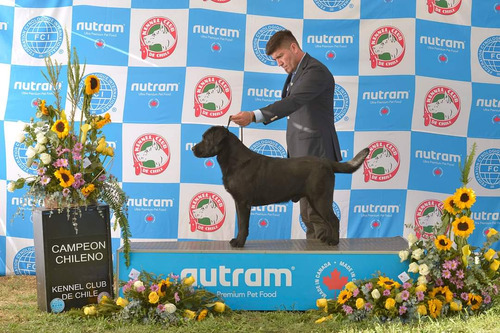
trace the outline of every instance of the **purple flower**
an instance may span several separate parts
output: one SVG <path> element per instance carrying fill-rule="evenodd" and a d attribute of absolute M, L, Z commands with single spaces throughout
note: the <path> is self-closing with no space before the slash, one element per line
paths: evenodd
<path fill-rule="evenodd" d="M 157 308 L 159 312 L 163 312 L 165 311 L 165 307 L 164 305 L 160 303 L 161 304 L 158 304 Z"/>
<path fill-rule="evenodd" d="M 456 282 L 454 283 L 457 289 L 462 289 L 464 286 L 464 282 L 460 280 L 456 280 L 458 281 L 454 281 Z"/>
<path fill-rule="evenodd" d="M 407 312 L 407 308 L 404 306 L 400 306 L 399 309 L 399 315 L 402 315 Z"/>
<path fill-rule="evenodd" d="M 46 170 L 46 169 L 45 167 L 41 167 L 43 168 L 39 168 L 37 171 L 37 174 L 41 176 L 45 174 Z"/>
<path fill-rule="evenodd" d="M 107 177 L 106 174 L 103 174 L 99 176 L 98 179 L 98 180 L 102 182 L 107 179 L 105 178 Z"/>
<path fill-rule="evenodd" d="M 457 261 L 459 260 L 455 259 L 451 262 L 451 266 L 450 269 L 452 270 L 456 270 L 458 267 L 459 262 Z"/>
<path fill-rule="evenodd" d="M 418 291 L 416 292 L 417 300 L 419 301 L 423 301 L 425 296 L 424 297 L 424 292 L 420 291 Z"/>
<path fill-rule="evenodd" d="M 450 279 L 451 275 L 450 271 L 447 269 L 446 269 L 442 271 L 442 277 L 448 279 Z"/>
<path fill-rule="evenodd" d="M 159 289 L 158 285 L 156 284 L 152 284 L 150 288 L 151 291 L 154 292 L 158 291 Z"/>
<path fill-rule="evenodd" d="M 445 269 L 451 269 L 451 265 L 452 265 L 450 260 L 446 260 L 443 264 L 442 267 Z"/>
<path fill-rule="evenodd" d="M 66 197 L 70 194 L 70 189 L 68 188 L 64 188 L 62 192 L 63 196 Z"/>
<path fill-rule="evenodd" d="M 466 276 L 465 275 L 463 271 L 464 270 L 458 270 L 456 274 L 457 278 L 462 279 Z"/>
<path fill-rule="evenodd" d="M 367 302 L 364 306 L 365 310 L 370 311 L 374 308 L 373 307 L 372 304 Z"/>
<path fill-rule="evenodd" d="M 68 166 L 68 160 L 66 159 L 57 159 L 53 164 L 53 165 L 55 168 L 66 167 Z"/>
<path fill-rule="evenodd" d="M 467 301 L 469 297 L 468 293 L 464 292 L 461 293 L 461 298 L 465 301 Z"/>
<path fill-rule="evenodd" d="M 343 305 L 342 307 L 345 313 L 348 314 L 352 314 L 353 310 L 353 308 L 347 305 Z"/>
<path fill-rule="evenodd" d="M 181 300 L 178 294 L 178 292 L 175 292 L 174 297 L 176 303 L 177 303 Z"/>
<path fill-rule="evenodd" d="M 359 293 L 359 289 L 358 288 L 354 290 L 353 293 L 353 297 L 357 297 Z"/>
<path fill-rule="evenodd" d="M 78 142 L 74 145 L 73 150 L 76 151 L 81 151 L 83 147 L 82 143 Z"/>
<path fill-rule="evenodd" d="M 403 289 L 408 289 L 413 285 L 411 283 L 407 282 L 406 281 L 403 285 Z"/>
<path fill-rule="evenodd" d="M 389 289 L 385 289 L 383 292 L 384 297 L 385 296 L 389 296 L 390 294 L 390 290 Z"/>
<path fill-rule="evenodd" d="M 438 278 L 435 282 L 436 286 L 443 286 L 444 284 L 442 279 Z"/>
<path fill-rule="evenodd" d="M 138 286 L 136 289 L 137 292 L 143 292 L 145 289 L 145 287 L 143 286 Z"/>
<path fill-rule="evenodd" d="M 366 284 L 365 283 L 365 287 L 368 292 L 372 290 L 373 286 L 371 282 L 370 282 Z"/>
<path fill-rule="evenodd" d="M 405 291 L 402 291 L 401 295 L 401 299 L 404 300 L 408 300 L 408 299 L 410 295 L 409 291 L 407 290 L 403 290 Z"/>
<path fill-rule="evenodd" d="M 484 304 L 488 304 L 491 303 L 491 296 L 489 294 L 485 293 L 483 293 L 484 299 L 483 297 L 483 302 Z"/>

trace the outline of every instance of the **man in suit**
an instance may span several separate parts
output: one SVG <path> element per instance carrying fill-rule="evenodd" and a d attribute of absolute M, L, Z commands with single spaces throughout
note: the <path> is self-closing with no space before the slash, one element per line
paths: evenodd
<path fill-rule="evenodd" d="M 333 101 L 335 82 L 333 76 L 326 66 L 308 54 L 302 51 L 296 39 L 289 30 L 283 30 L 275 33 L 266 44 L 266 54 L 272 57 L 288 74 L 282 93 L 282 99 L 260 109 L 248 112 L 244 111 L 232 116 L 231 120 L 241 126 L 246 126 L 253 122 L 260 122 L 268 124 L 284 117 L 288 117 L 286 135 L 287 148 L 289 157 L 312 156 L 324 157 L 336 161 L 341 161 L 340 147 L 334 124 Z M 316 239 L 316 232 L 322 224 L 316 222 L 322 220 L 312 208 L 305 197 L 300 202 L 300 210 L 303 221 L 307 228 L 306 239 Z"/>

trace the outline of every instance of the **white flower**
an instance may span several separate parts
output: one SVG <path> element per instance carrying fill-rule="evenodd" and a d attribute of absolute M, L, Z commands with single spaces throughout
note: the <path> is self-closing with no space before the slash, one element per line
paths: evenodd
<path fill-rule="evenodd" d="M 479 265 L 480 264 L 480 260 L 479 256 L 475 256 L 475 265 Z"/>
<path fill-rule="evenodd" d="M 401 260 L 401 262 L 405 261 L 408 257 L 409 255 L 409 251 L 405 250 L 403 250 L 399 252 L 399 257 Z"/>
<path fill-rule="evenodd" d="M 24 131 L 22 134 L 21 132 L 18 136 L 16 141 L 19 143 L 23 143 L 24 142 L 26 137 Z"/>
<path fill-rule="evenodd" d="M 36 155 L 36 151 L 34 147 L 30 146 L 30 148 L 29 146 L 26 152 L 26 157 L 31 158 L 32 158 Z"/>
<path fill-rule="evenodd" d="M 423 249 L 417 248 L 419 249 L 414 250 L 412 253 L 412 258 L 417 259 L 415 260 L 419 260 L 423 254 L 424 253 Z"/>
<path fill-rule="evenodd" d="M 428 275 L 430 271 L 429 270 L 428 266 L 425 264 L 421 264 L 419 267 L 419 271 L 420 275 L 424 276 Z"/>
<path fill-rule="evenodd" d="M 416 242 L 418 241 L 418 239 L 415 235 L 415 234 L 412 233 L 407 236 L 408 243 L 410 247 Z"/>
<path fill-rule="evenodd" d="M 142 281 L 138 280 L 139 281 L 135 281 L 133 285 L 136 290 L 138 290 L 136 289 L 144 286 L 144 285 Z"/>
<path fill-rule="evenodd" d="M 42 143 L 37 143 L 35 147 L 35 151 L 36 149 L 37 153 L 40 153 L 46 150 L 46 149 L 45 145 L 41 144 Z"/>
<path fill-rule="evenodd" d="M 371 295 L 373 298 L 374 299 L 379 299 L 381 295 L 378 289 L 374 289 L 371 293 Z"/>
<path fill-rule="evenodd" d="M 417 285 L 423 285 L 427 284 L 427 280 L 426 276 L 422 276 L 422 275 L 418 277 L 417 281 Z"/>
<path fill-rule="evenodd" d="M 10 192 L 14 192 L 15 188 L 15 184 L 14 182 L 10 182 L 8 185 L 7 191 L 8 190 Z"/>
<path fill-rule="evenodd" d="M 412 262 L 409 266 L 409 267 L 408 271 L 412 273 L 416 273 L 419 272 L 419 266 L 416 262 Z"/>
<path fill-rule="evenodd" d="M 40 159 L 44 165 L 48 165 L 51 161 L 51 155 L 47 153 L 44 153 L 40 154 Z"/>
<path fill-rule="evenodd" d="M 166 303 L 164 306 L 165 311 L 168 313 L 174 313 L 177 309 L 175 305 L 171 303 Z"/>
<path fill-rule="evenodd" d="M 43 144 L 47 143 L 48 139 L 47 138 L 43 132 L 38 132 L 36 136 L 36 141 L 39 143 Z"/>

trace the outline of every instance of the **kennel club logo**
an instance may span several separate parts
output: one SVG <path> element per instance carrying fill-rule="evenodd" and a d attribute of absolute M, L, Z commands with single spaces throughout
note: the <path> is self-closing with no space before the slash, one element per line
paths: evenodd
<path fill-rule="evenodd" d="M 315 289 L 322 298 L 336 298 L 340 292 L 349 281 L 356 281 L 356 274 L 352 267 L 348 263 L 341 260 L 338 262 L 334 261 L 334 262 L 329 261 L 322 264 L 320 268 L 316 272 L 314 277 Z"/>
<path fill-rule="evenodd" d="M 144 134 L 135 141 L 133 145 L 133 155 L 135 174 L 138 175 L 142 173 L 148 175 L 156 175 L 165 171 L 169 164 L 171 154 L 168 143 L 162 136 L 155 134 Z"/>
<path fill-rule="evenodd" d="M 435 13 L 443 15 L 451 15 L 456 13 L 459 9 L 461 5 L 462 1 L 463 0 L 427 0 L 428 11 L 430 15 L 431 14 L 435 12 Z"/>
<path fill-rule="evenodd" d="M 458 118 L 460 111 L 461 102 L 457 93 L 449 87 L 441 86 L 437 86 L 428 91 L 425 97 L 424 110 L 424 126 L 432 125 L 438 127 L 447 127 L 453 124 Z"/>
<path fill-rule="evenodd" d="M 202 115 L 209 118 L 217 118 L 223 116 L 229 109 L 231 104 L 232 94 L 231 89 L 227 81 L 217 76 L 206 76 L 197 83 L 195 88 L 194 101 L 195 116 L 198 117 Z"/>
<path fill-rule="evenodd" d="M 399 64 L 403 59 L 405 52 L 405 42 L 403 33 L 397 28 L 390 26 L 385 26 L 377 29 L 370 37 L 370 57 L 371 67 L 376 68 L 377 66 L 385 68 L 393 67 Z"/>
<path fill-rule="evenodd" d="M 416 209 L 415 213 L 414 222 L 414 227 L 415 233 L 418 239 L 433 239 L 433 231 L 434 227 L 440 223 L 442 215 L 443 209 L 443 203 L 438 200 L 431 200 L 433 199 L 421 202 Z"/>
<path fill-rule="evenodd" d="M 173 21 L 165 17 L 153 17 L 146 21 L 141 28 L 140 33 L 141 54 L 141 58 L 145 59 L 149 57 L 153 59 L 163 59 L 172 54 L 175 50 L 177 43 L 178 36 L 177 35 L 177 29 Z"/>
<path fill-rule="evenodd" d="M 371 180 L 380 182 L 389 180 L 395 176 L 400 166 L 400 155 L 398 150 L 395 145 L 387 141 L 378 141 L 371 143 L 369 147 L 370 151 L 364 162 L 364 181 L 367 182 Z"/>
<path fill-rule="evenodd" d="M 221 228 L 224 223 L 226 215 L 225 203 L 222 198 L 217 194 L 212 192 L 207 191 L 205 192 L 201 192 L 195 195 L 191 200 L 189 205 L 190 227 L 191 232 L 195 232 L 197 230 L 204 232 L 213 232 Z"/>

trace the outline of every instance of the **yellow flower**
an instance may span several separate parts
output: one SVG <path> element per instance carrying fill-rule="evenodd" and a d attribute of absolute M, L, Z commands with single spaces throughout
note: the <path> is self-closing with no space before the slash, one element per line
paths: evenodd
<path fill-rule="evenodd" d="M 203 309 L 199 314 L 197 320 L 197 321 L 201 321 L 201 320 L 205 319 L 206 315 L 207 317 L 208 311 L 207 309 Z"/>
<path fill-rule="evenodd" d="M 159 299 L 159 295 L 157 293 L 153 291 L 154 292 L 150 292 L 150 294 L 148 296 L 149 303 L 154 304 L 158 303 Z"/>
<path fill-rule="evenodd" d="M 458 209 L 457 211 L 456 206 L 453 200 L 454 200 L 454 196 L 449 196 L 451 197 L 446 198 L 443 203 L 443 208 L 448 212 L 451 214 L 455 215 L 458 213 Z"/>
<path fill-rule="evenodd" d="M 380 286 L 385 288 L 386 289 L 399 288 L 400 284 L 397 282 L 393 280 L 386 277 L 380 276 L 379 277 L 379 281 L 376 283 Z"/>
<path fill-rule="evenodd" d="M 464 187 L 459 189 L 455 192 L 453 201 L 456 206 L 460 209 L 470 209 L 476 200 L 475 192 L 471 189 L 469 189 Z"/>
<path fill-rule="evenodd" d="M 438 250 L 442 250 L 445 251 L 450 250 L 452 246 L 452 242 L 449 238 L 444 235 L 438 235 L 434 241 L 435 245 Z"/>
<path fill-rule="evenodd" d="M 351 292 L 347 290 L 342 290 L 344 291 L 341 291 L 338 297 L 337 301 L 339 304 L 343 304 L 352 297 L 352 293 Z"/>
<path fill-rule="evenodd" d="M 100 81 L 98 77 L 94 75 L 88 75 L 85 80 L 85 92 L 87 95 L 91 95 L 95 93 L 98 93 L 100 89 Z"/>
<path fill-rule="evenodd" d="M 71 186 L 74 182 L 75 180 L 73 176 L 69 170 L 62 168 L 60 168 L 54 172 L 54 174 L 59 180 L 60 181 L 60 185 L 64 188 Z"/>
<path fill-rule="evenodd" d="M 102 153 L 105 149 L 107 145 L 106 146 L 106 141 L 104 136 L 99 139 L 98 144 L 96 148 L 96 152 Z"/>
<path fill-rule="evenodd" d="M 487 234 L 487 238 L 491 237 L 498 233 L 498 231 L 497 230 L 493 228 L 489 228 Z"/>
<path fill-rule="evenodd" d="M 352 292 L 357 289 L 357 286 L 351 281 L 349 282 L 345 285 L 345 289 L 346 289 Z"/>
<path fill-rule="evenodd" d="M 168 278 L 161 281 L 158 286 L 158 290 L 157 292 L 159 295 L 161 297 L 166 295 L 166 289 L 172 285 L 172 283 L 170 280 L 170 278 Z"/>
<path fill-rule="evenodd" d="M 57 133 L 57 136 L 61 139 L 65 138 L 68 135 L 69 131 L 69 125 L 66 119 L 61 119 L 59 120 L 58 120 L 52 125 L 51 130 L 56 133 Z"/>
<path fill-rule="evenodd" d="M 468 261 L 468 257 L 471 253 L 470 246 L 468 245 L 466 245 L 462 247 L 462 260 L 465 266 L 467 266 Z"/>
<path fill-rule="evenodd" d="M 490 265 L 490 269 L 493 271 L 497 271 L 499 269 L 500 261 L 496 259 L 494 259 Z"/>
<path fill-rule="evenodd" d="M 450 291 L 448 286 L 444 286 L 442 287 L 435 287 L 430 293 L 429 291 L 429 296 L 432 298 L 437 298 L 435 297 L 439 295 L 443 296 L 447 303 L 449 303 L 452 301 L 453 297 L 453 293 Z"/>
<path fill-rule="evenodd" d="M 418 291 L 424 292 L 428 289 L 427 288 L 425 284 L 420 284 L 422 285 L 418 285 L 415 289 L 418 293 Z"/>
<path fill-rule="evenodd" d="M 316 300 L 316 306 L 319 308 L 323 308 L 327 306 L 328 305 L 327 300 L 328 299 L 322 298 Z"/>
<path fill-rule="evenodd" d="M 494 255 L 495 255 L 495 250 L 494 250 L 490 248 L 485 254 L 484 252 L 484 257 L 487 261 L 491 261 L 492 260 Z"/>
<path fill-rule="evenodd" d="M 462 303 L 459 301 L 454 301 L 450 303 L 450 307 L 452 311 L 461 311 L 462 309 Z"/>
<path fill-rule="evenodd" d="M 114 151 L 112 147 L 106 147 L 106 148 L 103 152 L 103 154 L 109 156 L 113 157 L 114 155 Z"/>
<path fill-rule="evenodd" d="M 475 228 L 474 221 L 470 218 L 466 216 L 461 216 L 463 217 L 458 218 L 452 223 L 454 235 L 466 238 L 472 233 Z"/>
<path fill-rule="evenodd" d="M 469 296 L 467 305 L 471 306 L 472 311 L 473 310 L 478 310 L 482 303 L 482 296 L 470 293 L 469 292 Z"/>
<path fill-rule="evenodd" d="M 194 319 L 196 317 L 196 313 L 190 310 L 187 310 L 187 308 L 184 312 L 184 317 L 188 318 L 189 319 Z"/>
<path fill-rule="evenodd" d="M 422 316 L 427 314 L 427 310 L 426 306 L 422 304 L 417 307 L 417 311 L 421 316 L 422 314 Z"/>
<path fill-rule="evenodd" d="M 213 311 L 214 310 L 216 312 L 221 313 L 225 311 L 226 307 L 225 303 L 218 301 L 214 303 Z"/>
<path fill-rule="evenodd" d="M 87 135 L 87 132 L 91 129 L 91 125 L 89 124 L 83 124 L 81 127 L 81 137 L 80 141 L 82 144 L 85 143 Z"/>
<path fill-rule="evenodd" d="M 333 314 L 330 314 L 330 315 L 322 317 L 316 320 L 315 323 L 318 324 L 322 323 L 333 318 Z"/>
<path fill-rule="evenodd" d="M 81 189 L 82 194 L 86 197 L 92 192 L 96 189 L 95 188 L 94 184 L 90 184 L 86 186 Z"/>
<path fill-rule="evenodd" d="M 357 298 L 356 301 L 356 307 L 357 309 L 361 309 L 363 308 L 365 304 L 364 299 L 360 297 L 361 298 Z"/>
<path fill-rule="evenodd" d="M 97 310 L 95 306 L 91 305 L 93 306 L 88 306 L 84 307 L 84 314 L 88 316 L 95 315 L 97 314 Z"/>
<path fill-rule="evenodd" d="M 98 117 L 93 119 L 93 124 L 96 129 L 100 129 L 105 125 L 111 122 L 110 114 L 108 113 L 107 113 L 103 116 L 105 117 L 98 116 Z"/>
<path fill-rule="evenodd" d="M 442 302 L 438 299 L 432 299 L 428 301 L 428 304 L 430 315 L 432 318 L 436 318 L 440 315 L 442 307 Z"/>
<path fill-rule="evenodd" d="M 195 282 L 195 278 L 192 276 L 190 276 L 186 278 L 185 279 L 183 282 L 185 285 L 190 286 Z"/>
<path fill-rule="evenodd" d="M 48 110 L 46 106 L 46 102 L 45 100 L 41 100 L 41 103 L 39 107 L 42 114 L 45 115 L 49 115 L 49 114 Z"/>
<path fill-rule="evenodd" d="M 117 301 L 116 299 L 116 304 L 119 306 L 123 307 L 123 308 L 127 306 L 129 303 L 129 301 L 128 300 L 121 297 L 118 297 Z"/>
<path fill-rule="evenodd" d="M 392 309 L 392 307 L 393 309 L 396 303 L 395 299 L 391 298 L 387 298 L 385 304 L 385 308 L 388 310 Z"/>

